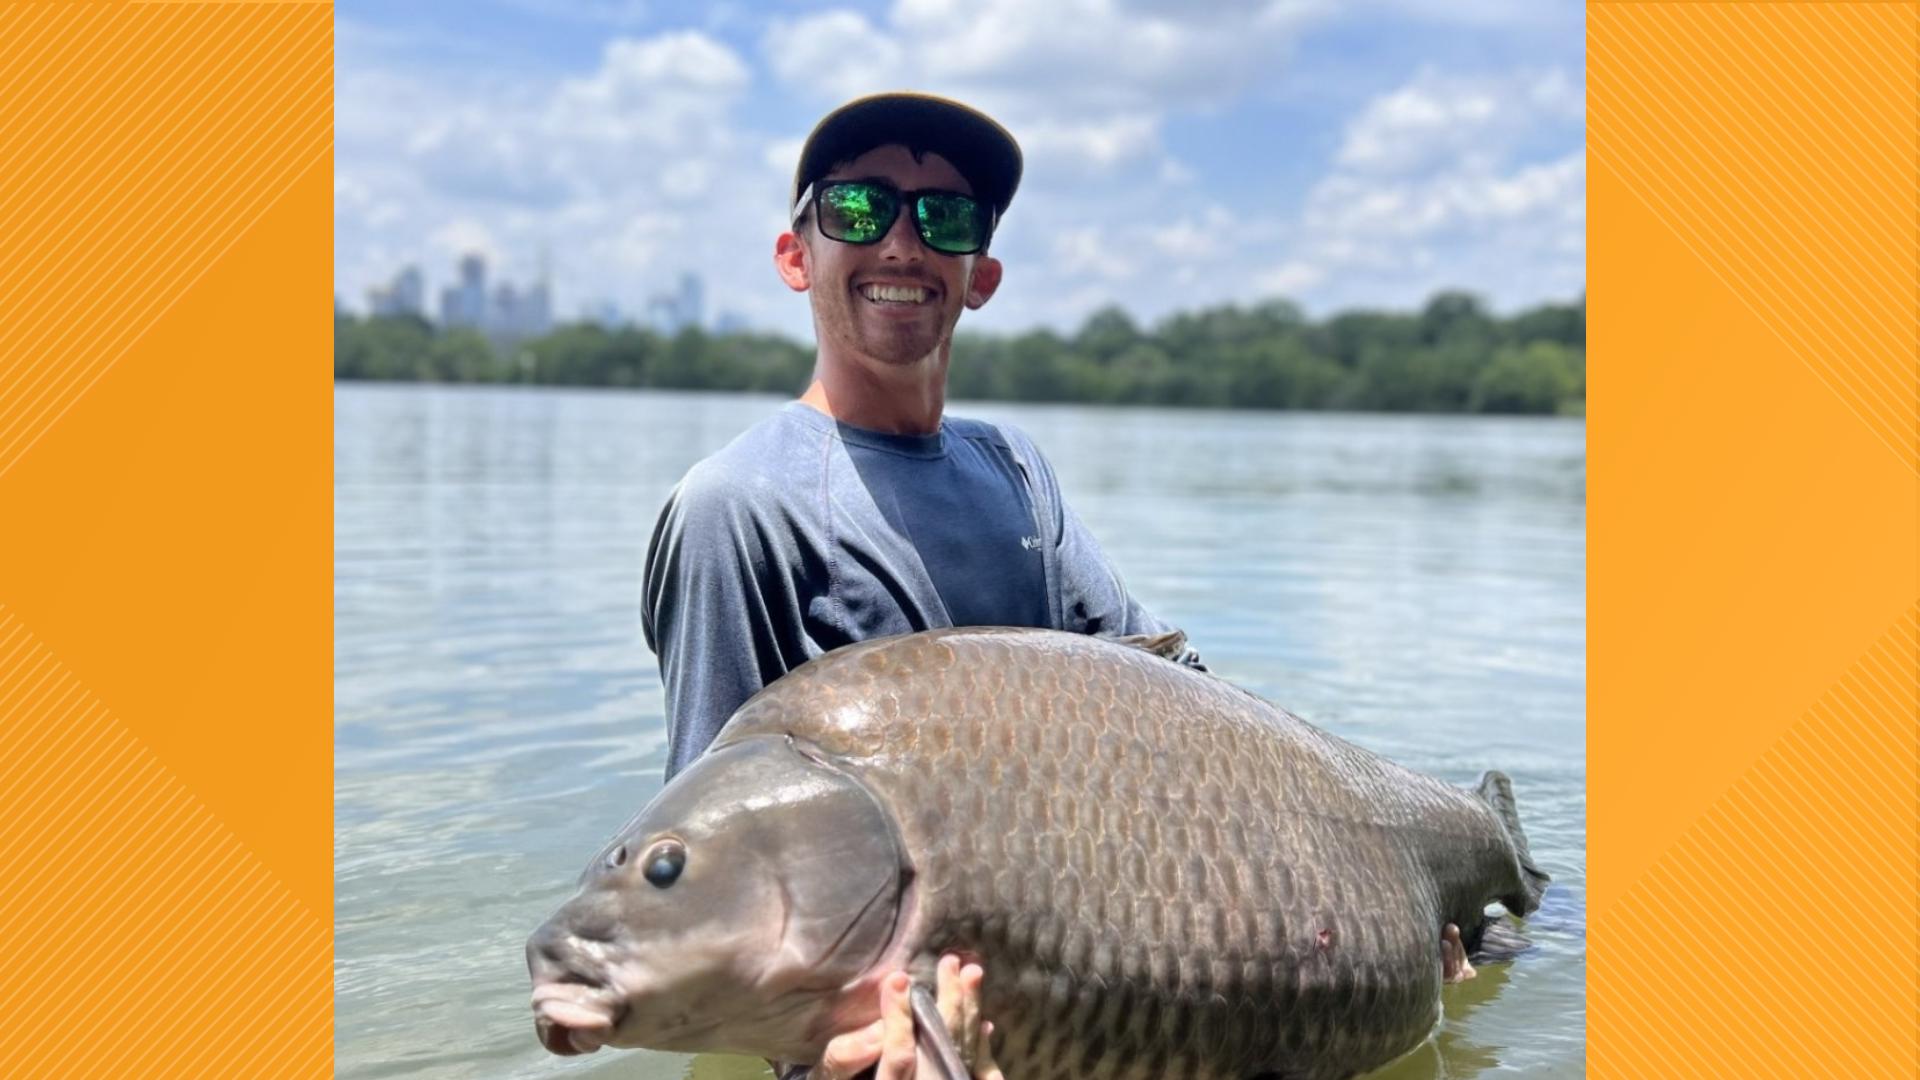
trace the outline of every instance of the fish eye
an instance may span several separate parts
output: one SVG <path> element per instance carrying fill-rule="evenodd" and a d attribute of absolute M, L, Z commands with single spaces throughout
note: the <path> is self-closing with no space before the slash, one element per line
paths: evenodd
<path fill-rule="evenodd" d="M 643 874 L 648 882 L 658 888 L 667 888 L 675 882 L 683 871 L 685 863 L 685 849 L 679 842 L 668 840 L 657 844 L 647 853 Z"/>

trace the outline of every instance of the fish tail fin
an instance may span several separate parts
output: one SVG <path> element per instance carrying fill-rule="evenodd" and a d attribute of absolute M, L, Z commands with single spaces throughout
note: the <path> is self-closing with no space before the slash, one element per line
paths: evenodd
<path fill-rule="evenodd" d="M 1551 877 L 1534 862 L 1519 817 L 1510 779 L 1504 773 L 1494 770 L 1483 774 L 1474 793 L 1491 807 L 1510 838 L 1521 874 L 1520 891 L 1498 899 L 1513 914 L 1523 916 L 1537 909 Z"/>

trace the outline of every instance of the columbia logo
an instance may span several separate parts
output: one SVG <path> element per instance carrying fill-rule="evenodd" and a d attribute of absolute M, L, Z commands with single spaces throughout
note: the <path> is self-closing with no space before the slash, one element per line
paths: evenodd
<path fill-rule="evenodd" d="M 1037 536 L 1030 536 L 1021 538 L 1021 544 L 1024 549 L 1031 550 L 1037 550 L 1041 544 L 1041 539 Z"/>

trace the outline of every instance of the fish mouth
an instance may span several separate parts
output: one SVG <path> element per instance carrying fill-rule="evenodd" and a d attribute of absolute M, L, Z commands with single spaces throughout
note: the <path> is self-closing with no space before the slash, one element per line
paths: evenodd
<path fill-rule="evenodd" d="M 625 1008 L 608 1001 L 603 993 L 591 987 L 575 983 L 547 983 L 535 987 L 532 996 L 536 1033 L 542 1045 L 553 1054 L 567 1056 L 591 1053 L 610 1041 L 624 1016 Z"/>

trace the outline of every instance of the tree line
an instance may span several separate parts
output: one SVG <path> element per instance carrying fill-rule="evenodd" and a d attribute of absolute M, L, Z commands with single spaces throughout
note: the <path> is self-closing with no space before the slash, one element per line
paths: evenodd
<path fill-rule="evenodd" d="M 1312 321 L 1290 300 L 1224 306 L 1174 315 L 1144 328 L 1117 306 L 1097 311 L 1070 335 L 1042 329 L 1015 335 L 956 334 L 948 393 L 956 399 L 1168 405 L 1236 408 L 1547 414 L 1585 412 L 1585 301 L 1542 304 L 1505 318 L 1493 316 L 1474 295 L 1451 290 L 1435 295 L 1417 312 L 1355 310 Z M 472 330 L 440 330 L 415 316 L 360 317 L 336 312 L 335 375 L 338 379 L 799 392 L 812 374 L 812 348 L 765 333 L 712 334 L 692 327 L 670 336 L 639 328 L 570 323 L 538 338 L 499 347 Z"/>

